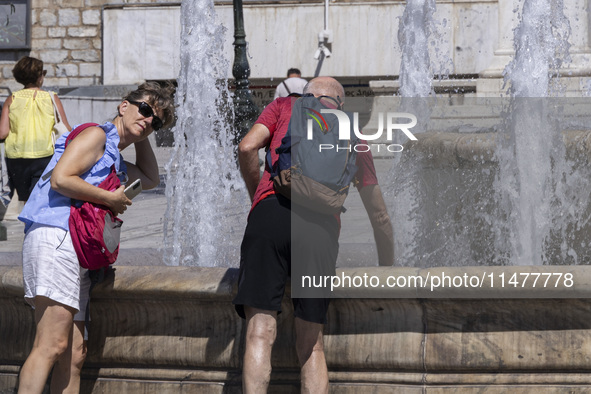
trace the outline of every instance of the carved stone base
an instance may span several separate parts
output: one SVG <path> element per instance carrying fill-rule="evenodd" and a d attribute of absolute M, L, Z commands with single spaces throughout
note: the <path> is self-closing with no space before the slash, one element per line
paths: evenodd
<path fill-rule="evenodd" d="M 543 298 L 563 295 L 539 288 L 536 293 L 526 289 L 502 288 L 498 286 L 489 292 L 467 287 L 437 292 L 410 288 L 389 291 L 381 288 L 361 294 L 375 298 L 341 298 L 332 301 L 325 330 L 325 344 L 332 393 L 558 393 L 591 391 L 591 304 L 586 298 L 548 299 Z M 237 316 L 231 303 L 237 277 L 234 269 L 175 267 L 118 267 L 114 276 L 98 286 L 93 294 L 89 351 L 83 374 L 82 393 L 239 393 L 241 389 L 241 358 L 243 351 L 243 321 Z M 17 382 L 17 374 L 31 347 L 34 334 L 33 312 L 23 301 L 21 269 L 0 266 L 0 393 L 11 393 Z M 367 273 L 385 280 L 389 276 L 412 275 L 476 275 L 486 271 L 495 274 L 542 270 L 574 274 L 575 281 L 572 297 L 590 297 L 591 270 L 587 267 L 485 267 L 421 269 L 376 267 L 338 270 L 349 275 Z M 272 355 L 273 370 L 270 393 L 299 393 L 299 370 L 294 348 L 293 318 L 290 299 L 286 298 L 278 322 L 278 336 Z M 339 296 L 355 296 L 357 289 L 341 289 Z M 478 299 L 479 294 L 490 298 Z"/>

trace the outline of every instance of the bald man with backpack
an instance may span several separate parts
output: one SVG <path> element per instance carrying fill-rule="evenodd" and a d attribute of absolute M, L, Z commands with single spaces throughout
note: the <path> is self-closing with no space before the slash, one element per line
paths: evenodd
<path fill-rule="evenodd" d="M 304 165 L 301 152 L 307 145 L 296 143 L 302 132 L 291 128 L 296 124 L 306 124 L 295 118 L 324 109 L 343 110 L 344 90 L 339 82 L 329 77 L 318 77 L 309 82 L 302 98 L 293 97 L 279 98 L 268 105 L 239 145 L 239 160 L 240 168 L 252 201 L 252 205 L 242 244 L 238 292 L 233 302 L 238 314 L 246 320 L 246 343 L 243 366 L 243 393 L 266 393 L 270 380 L 272 347 L 276 337 L 277 325 L 277 314 L 281 312 L 281 302 L 286 284 L 290 276 L 299 275 L 307 271 L 299 265 L 314 266 L 324 275 L 334 275 L 337 255 L 341 205 L 326 210 L 324 201 L 317 204 L 302 204 L 301 196 L 295 199 L 295 191 L 300 185 L 296 176 Z M 300 363 L 302 392 L 328 393 L 328 374 L 323 345 L 323 331 L 330 299 L 322 296 L 305 296 L 300 298 L 292 298 L 295 319 L 296 351 Z M 373 228 L 380 265 L 391 266 L 394 260 L 392 226 L 377 179 L 371 152 L 358 152 L 352 165 L 350 156 L 344 159 L 335 156 L 334 160 L 346 159 L 351 173 L 343 175 L 357 187 Z M 260 176 L 257 151 L 266 147 L 269 152 L 264 174 Z M 324 134 L 336 131 L 328 121 L 310 123 L 315 135 L 319 126 Z M 286 167 L 281 166 L 286 151 L 290 151 L 290 164 Z M 313 182 L 326 183 L 326 187 L 334 189 L 339 188 L 320 179 L 312 179 Z M 309 178 L 316 178 L 317 171 L 309 171 Z M 291 181 L 290 192 L 281 191 Z"/>

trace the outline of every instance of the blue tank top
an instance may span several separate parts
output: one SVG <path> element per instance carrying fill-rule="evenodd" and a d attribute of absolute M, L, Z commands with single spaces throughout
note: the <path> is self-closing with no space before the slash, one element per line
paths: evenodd
<path fill-rule="evenodd" d="M 18 219 L 25 223 L 25 233 L 35 223 L 62 228 L 69 232 L 69 222 L 71 199 L 51 189 L 50 176 L 44 177 L 48 172 L 52 171 L 65 150 L 65 141 L 70 132 L 63 134 L 56 142 L 54 154 L 39 181 L 34 188 Z M 116 127 L 112 123 L 108 122 L 99 126 L 104 130 L 107 136 L 104 154 L 92 168 L 80 177 L 96 187 L 107 177 L 111 170 L 111 166 L 115 163 L 116 172 L 126 172 L 126 167 L 122 157 L 119 152 L 118 147 L 120 139 Z"/>

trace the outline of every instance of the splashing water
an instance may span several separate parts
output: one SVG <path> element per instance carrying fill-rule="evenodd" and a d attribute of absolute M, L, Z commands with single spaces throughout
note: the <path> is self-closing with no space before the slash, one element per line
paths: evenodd
<path fill-rule="evenodd" d="M 400 24 L 398 35 L 398 39 L 402 53 L 401 57 L 400 78 L 400 89 L 399 94 L 403 97 L 427 97 L 433 93 L 432 83 L 433 75 L 431 68 L 429 52 L 429 40 L 431 33 L 431 29 L 435 7 L 435 0 L 409 0 L 406 5 Z"/>
<path fill-rule="evenodd" d="M 434 95 L 432 83 L 433 75 L 429 49 L 429 41 L 433 33 L 434 21 L 433 17 L 436 7 L 436 0 L 409 0 L 406 4 L 400 23 L 398 33 L 398 40 L 401 52 L 400 77 L 400 88 L 398 94 L 401 98 L 400 105 L 401 112 L 408 112 L 414 114 L 417 118 L 417 124 L 413 129 L 413 133 L 425 132 L 431 110 L 428 98 Z M 389 186 L 384 189 L 386 199 L 392 202 L 389 210 L 394 223 L 404 223 L 403 226 L 394 226 L 395 249 L 398 256 L 402 256 L 402 260 L 410 260 L 416 257 L 416 244 L 414 240 L 422 232 L 420 187 L 416 183 L 417 175 L 417 168 L 411 168 L 409 175 L 402 180 L 398 179 L 399 175 L 407 172 L 408 167 L 399 161 L 400 156 L 395 156 L 386 182 L 387 186 L 404 184 L 406 187 L 396 188 Z M 400 144 L 407 142 L 408 138 L 400 133 L 394 135 L 393 143 Z"/>
<path fill-rule="evenodd" d="M 553 70 L 558 70 L 564 63 L 570 61 L 569 51 L 570 45 L 568 41 L 571 31 L 568 19 L 564 13 L 564 5 L 562 0 L 525 0 L 519 25 L 514 32 L 514 39 L 515 57 L 507 66 L 504 71 L 505 83 L 510 82 L 509 92 L 512 97 L 548 97 L 550 90 L 550 78 Z"/>
<path fill-rule="evenodd" d="M 166 166 L 167 177 L 166 194 L 168 202 L 164 225 L 164 238 L 166 263 L 170 265 L 188 265 L 211 266 L 227 265 L 228 252 L 219 246 L 231 243 L 226 239 L 229 235 L 227 222 L 224 218 L 233 197 L 232 191 L 242 188 L 233 154 L 230 131 L 232 112 L 228 102 L 229 93 L 225 81 L 229 63 L 223 56 L 223 28 L 216 18 L 213 0 L 182 1 L 181 67 L 176 98 L 178 122 L 173 130 L 175 144 L 170 160 Z"/>
<path fill-rule="evenodd" d="M 497 155 L 499 170 L 494 187 L 500 203 L 501 217 L 506 219 L 506 224 L 498 227 L 496 250 L 506 250 L 498 263 L 504 264 L 508 261 L 520 265 L 549 263 L 544 251 L 556 216 L 556 203 L 562 200 L 553 195 L 558 183 L 567 171 L 565 160 L 565 149 L 559 124 L 548 122 L 552 115 L 546 98 L 551 94 L 551 75 L 568 59 L 570 26 L 564 14 L 562 0 L 525 0 L 519 25 L 515 30 L 515 56 L 504 71 L 505 83 L 510 83 L 509 92 L 511 99 L 510 110 L 499 133 Z"/>
<path fill-rule="evenodd" d="M 573 264 L 585 261 L 585 230 L 589 221 L 586 217 L 590 199 L 585 189 L 589 184 L 589 170 L 567 159 L 563 135 L 565 117 L 560 106 L 566 106 L 552 97 L 560 93 L 557 82 L 558 71 L 569 58 L 570 26 L 561 0 L 525 0 L 520 17 L 521 22 L 515 32 L 515 57 L 503 72 L 509 88 L 509 99 L 483 100 L 483 104 L 464 99 L 466 104 L 485 114 L 498 107 L 495 119 L 502 119 L 500 124 L 484 127 L 471 136 L 463 137 L 460 125 L 440 141 L 463 141 L 451 157 L 438 157 L 437 147 L 430 150 L 411 149 L 412 153 L 403 156 L 390 175 L 394 180 L 387 185 L 394 225 L 397 264 L 416 266 L 492 264 Z M 398 33 L 405 61 L 416 60 L 418 64 L 402 63 L 401 72 L 410 74 L 401 76 L 401 94 L 415 109 L 420 108 L 420 94 L 430 94 L 431 75 L 426 70 L 426 40 L 417 49 L 416 37 L 423 38 L 431 29 L 420 24 L 433 23 L 418 13 L 427 3 L 409 1 L 400 28 L 417 30 Z M 478 145 L 491 153 L 472 157 L 465 147 L 472 146 L 465 138 L 491 141 Z M 446 143 L 442 142 L 441 149 L 447 152 Z M 453 107 L 442 105 L 453 113 Z M 411 54 L 416 48 L 421 54 Z"/>

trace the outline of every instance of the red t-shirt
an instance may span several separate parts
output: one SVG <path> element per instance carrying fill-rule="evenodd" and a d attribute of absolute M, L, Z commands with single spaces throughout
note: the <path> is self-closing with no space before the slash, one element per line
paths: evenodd
<path fill-rule="evenodd" d="M 270 132 L 270 147 L 273 164 L 278 160 L 278 155 L 275 150 L 281 145 L 281 141 L 287 132 L 291 116 L 292 107 L 298 97 L 286 97 L 284 98 L 277 98 L 266 107 L 255 123 L 259 123 L 267 127 Z M 360 152 L 357 154 L 356 163 L 358 170 L 355 176 L 355 185 L 359 189 L 368 185 L 378 184 L 376 173 L 371 152 Z M 270 173 L 270 169 L 265 162 L 265 170 L 256 190 L 253 200 L 252 208 L 262 200 L 270 195 L 275 193 Z"/>

